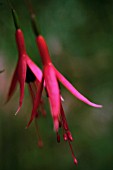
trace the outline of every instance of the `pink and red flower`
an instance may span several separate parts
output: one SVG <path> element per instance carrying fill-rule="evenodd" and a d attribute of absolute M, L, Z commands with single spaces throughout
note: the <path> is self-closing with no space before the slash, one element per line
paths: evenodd
<path fill-rule="evenodd" d="M 64 136 L 64 140 L 67 141 L 68 141 L 72 154 L 74 161 L 75 164 L 77 164 L 77 161 L 74 155 L 74 153 L 72 147 L 71 142 L 73 139 L 67 123 L 63 108 L 62 106 L 61 93 L 59 86 L 59 83 L 62 83 L 76 98 L 89 105 L 93 107 L 100 108 L 103 106 L 93 103 L 90 101 L 79 92 L 77 90 L 54 66 L 51 61 L 49 51 L 45 40 L 42 35 L 40 35 L 35 22 L 35 14 L 31 15 L 31 16 L 33 27 L 36 37 L 36 41 L 39 52 L 42 60 L 43 66 L 43 74 L 41 82 L 39 85 L 35 100 L 34 99 L 34 103 L 30 120 L 28 124 L 28 127 L 36 115 L 36 111 L 38 108 L 40 103 L 43 87 L 45 87 L 47 92 L 48 99 L 49 99 L 51 114 L 53 119 L 54 125 L 54 130 L 56 131 L 57 137 L 57 141 L 60 142 L 60 136 L 58 133 L 59 127 L 61 127 L 63 128 Z"/>
<path fill-rule="evenodd" d="M 22 31 L 19 26 L 18 22 L 17 21 L 17 17 L 16 13 L 14 9 L 12 9 L 12 12 L 16 29 L 16 35 L 15 33 L 16 38 L 16 42 L 18 50 L 18 60 L 17 65 L 14 72 L 11 83 L 8 94 L 7 99 L 7 101 L 9 101 L 13 94 L 16 88 L 17 83 L 19 83 L 20 87 L 20 91 L 19 106 L 16 113 L 20 110 L 21 107 L 23 102 L 24 94 L 25 83 L 27 83 L 29 87 L 30 92 L 33 100 L 35 96 L 34 96 L 37 90 L 36 89 L 34 93 L 34 90 L 32 89 L 36 88 L 37 89 L 39 82 L 41 82 L 42 75 L 42 71 L 40 69 L 29 57 L 26 51 L 25 43 L 24 41 L 24 37 Z"/>

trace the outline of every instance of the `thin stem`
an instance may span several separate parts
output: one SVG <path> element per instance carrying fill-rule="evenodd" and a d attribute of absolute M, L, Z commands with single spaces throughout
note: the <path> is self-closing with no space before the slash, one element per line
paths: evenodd
<path fill-rule="evenodd" d="M 10 10 L 11 9 L 14 23 L 16 28 L 16 30 L 20 28 L 20 26 L 18 16 L 14 8 L 13 7 L 13 6 L 10 0 L 7 0 L 9 5 Z"/>
<path fill-rule="evenodd" d="M 33 28 L 34 33 L 37 37 L 40 33 L 39 28 L 37 22 L 36 17 L 32 4 L 30 0 L 25 0 L 26 5 L 29 11 L 31 19 L 31 23 Z"/>

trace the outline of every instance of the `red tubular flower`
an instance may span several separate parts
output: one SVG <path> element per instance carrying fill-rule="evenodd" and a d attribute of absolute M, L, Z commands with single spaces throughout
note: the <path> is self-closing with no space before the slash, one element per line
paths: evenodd
<path fill-rule="evenodd" d="M 36 111 L 39 106 L 42 92 L 43 88 L 43 84 L 44 84 L 46 89 L 49 100 L 52 118 L 53 118 L 54 126 L 54 130 L 56 131 L 57 137 L 57 141 L 60 142 L 60 135 L 58 134 L 58 130 L 60 126 L 62 126 L 64 134 L 64 140 L 67 141 L 68 141 L 72 154 L 74 161 L 75 164 L 77 164 L 77 161 L 74 155 L 74 154 L 71 143 L 70 143 L 73 139 L 70 131 L 69 130 L 67 122 L 65 116 L 61 101 L 61 94 L 59 86 L 59 82 L 61 82 L 76 98 L 89 105 L 93 107 L 101 108 L 103 106 L 91 102 L 85 97 L 75 89 L 75 88 L 54 66 L 51 61 L 50 56 L 47 45 L 42 35 L 40 35 L 38 30 L 36 26 L 35 17 L 34 13 L 33 15 L 32 13 L 31 17 L 34 31 L 36 35 L 36 41 L 42 61 L 43 65 L 43 76 L 37 92 L 36 97 L 34 101 L 34 104 L 32 112 L 30 122 L 29 120 L 28 126 L 29 126 L 36 114 Z"/>
<path fill-rule="evenodd" d="M 58 131 L 58 127 L 59 121 L 58 119 L 60 115 L 60 100 L 61 102 L 60 91 L 58 81 L 62 83 L 76 98 L 93 107 L 101 108 L 103 106 L 90 102 L 89 100 L 76 90 L 76 89 L 54 66 L 51 61 L 50 58 L 49 52 L 45 41 L 42 35 L 38 35 L 36 38 L 37 45 L 39 50 L 43 65 L 43 73 L 45 84 L 49 98 L 51 111 L 54 122 L 54 127 L 56 131 Z M 39 94 L 39 91 L 38 92 Z"/>
<path fill-rule="evenodd" d="M 16 42 L 18 50 L 18 60 L 16 68 L 13 75 L 11 83 L 8 94 L 7 99 L 8 102 L 10 98 L 11 98 L 15 90 L 18 81 L 20 85 L 20 93 L 19 106 L 16 113 L 19 111 L 22 105 L 23 100 L 24 96 L 24 91 L 25 83 L 28 83 L 29 89 L 33 100 L 35 96 L 35 93 L 33 89 L 34 87 L 37 88 L 37 83 L 38 85 L 40 81 L 41 82 L 42 75 L 42 71 L 40 69 L 29 57 L 26 52 L 25 42 L 24 41 L 24 37 L 22 31 L 19 26 L 18 21 L 18 19 L 16 13 L 14 9 L 12 9 L 12 13 L 16 29 L 16 35 L 15 33 L 16 38 Z"/>

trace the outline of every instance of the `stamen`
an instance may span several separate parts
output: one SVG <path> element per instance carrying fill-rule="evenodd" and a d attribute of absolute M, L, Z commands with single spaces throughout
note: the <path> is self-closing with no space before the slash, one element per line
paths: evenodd
<path fill-rule="evenodd" d="M 32 88 L 36 86 L 35 85 L 34 83 L 30 83 L 28 85 L 30 94 L 31 96 L 32 102 L 34 105 L 35 94 L 37 94 L 33 91 L 36 90 Z M 39 115 L 37 111 L 35 117 L 37 118 Z"/>
<path fill-rule="evenodd" d="M 68 129 L 67 134 L 67 136 L 70 141 L 73 141 L 73 138 L 71 133 Z"/>
<path fill-rule="evenodd" d="M 68 141 L 72 155 L 74 163 L 75 164 L 79 163 L 78 162 L 74 154 L 74 152 L 71 144 L 69 140 Z"/>
<path fill-rule="evenodd" d="M 65 132 L 63 136 L 65 142 L 66 141 L 68 140 L 67 134 Z"/>
<path fill-rule="evenodd" d="M 32 88 L 32 84 L 30 83 L 28 85 L 30 94 L 31 96 L 32 102 L 33 104 L 34 100 L 35 96 Z"/>
<path fill-rule="evenodd" d="M 68 126 L 64 112 L 62 105 L 61 103 L 61 116 L 63 128 L 67 131 L 68 130 Z"/>
<path fill-rule="evenodd" d="M 63 120 L 63 126 L 66 131 L 68 130 L 68 126 L 66 120 Z"/>
<path fill-rule="evenodd" d="M 57 133 L 59 132 L 56 133 L 57 137 L 57 142 L 60 143 L 60 135 Z"/>
<path fill-rule="evenodd" d="M 46 112 L 44 108 L 44 102 L 41 98 L 40 104 L 40 108 L 41 112 L 44 117 L 46 116 Z"/>
<path fill-rule="evenodd" d="M 43 147 L 43 142 L 41 137 L 39 131 L 38 125 L 36 120 L 37 118 L 35 116 L 35 123 L 36 131 L 38 138 L 38 145 L 39 147 Z"/>

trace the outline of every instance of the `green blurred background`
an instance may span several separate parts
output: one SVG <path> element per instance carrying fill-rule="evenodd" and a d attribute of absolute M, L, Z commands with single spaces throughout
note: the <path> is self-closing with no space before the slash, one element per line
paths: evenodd
<path fill-rule="evenodd" d="M 44 148 L 37 148 L 37 137 L 35 127 L 33 122 L 29 129 L 26 130 L 25 127 L 29 119 L 32 107 L 31 101 L 28 93 L 27 84 L 26 86 L 24 102 L 21 110 L 17 116 L 13 116 L 18 106 L 19 93 L 19 89 L 18 87 L 15 94 L 6 106 L 4 104 L 13 72 L 15 68 L 18 56 L 15 41 L 15 30 L 10 10 L 6 1 L 0 0 L 0 69 L 5 68 L 5 72 L 0 75 L 0 170 L 7 170 L 11 169 L 20 170 L 28 170 L 47 169 L 62 170 L 60 169 L 71 170 L 75 169 L 82 170 L 111 170 L 113 167 L 113 97 L 113 17 L 113 0 L 43 0 L 31 0 L 36 12 L 38 22 L 42 33 L 47 41 L 51 55 L 52 61 L 62 74 L 66 76 L 73 84 L 77 89 L 92 101 L 103 105 L 103 109 L 92 108 L 77 100 L 61 85 L 62 95 L 66 101 L 63 104 L 70 129 L 74 138 L 73 145 L 74 151 L 78 161 L 78 167 L 75 166 L 72 159 L 68 144 L 64 142 L 62 138 L 59 145 L 56 141 L 56 135 L 53 130 L 53 125 L 48 104 L 46 101 L 47 117 L 45 118 L 41 117 L 39 121 L 40 132 L 41 132 L 44 143 Z M 35 42 L 35 38 L 32 30 L 28 12 L 24 0 L 11 0 L 18 14 L 24 34 L 28 55 L 42 68 L 40 57 Z"/>

